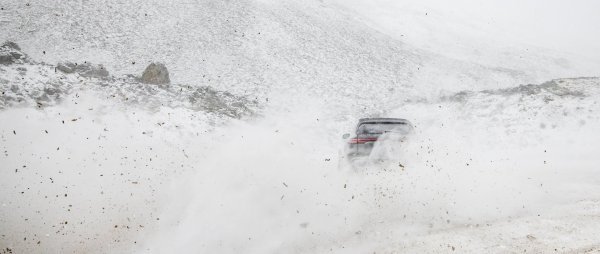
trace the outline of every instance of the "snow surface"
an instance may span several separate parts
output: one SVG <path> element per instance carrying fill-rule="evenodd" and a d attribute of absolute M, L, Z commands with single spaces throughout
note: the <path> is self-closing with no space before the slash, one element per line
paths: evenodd
<path fill-rule="evenodd" d="M 595 17 L 584 8 L 597 5 L 577 0 L 568 17 L 577 16 L 579 29 L 568 31 L 559 43 L 551 44 L 535 28 L 566 32 L 564 26 L 536 22 L 498 1 L 484 8 L 467 1 L 445 4 L 439 1 L 281 1 L 259 0 L 235 1 L 0 1 L 0 39 L 18 42 L 29 61 L 0 67 L 0 244 L 1 252 L 32 253 L 479 253 L 535 252 L 590 253 L 600 250 L 600 182 L 597 153 L 600 142 L 600 81 L 597 37 Z M 410 119 L 416 126 L 414 137 L 384 164 L 369 163 L 353 170 L 340 163 L 341 134 L 351 131 L 358 117 L 392 116 Z M 53 67 L 63 61 L 102 64 L 112 75 L 106 79 L 57 72 Z M 164 62 L 171 74 L 171 86 L 141 85 L 135 78 L 152 61 Z M 489 22 L 490 14 L 511 13 L 517 16 L 511 23 Z M 393 145 L 382 141 L 376 151 L 386 154 Z M 553 1 L 551 11 L 571 5 Z M 543 5 L 542 1 L 527 1 L 524 8 Z M 574 45 L 569 40 L 590 40 Z M 546 21 L 555 16 L 540 14 Z"/>

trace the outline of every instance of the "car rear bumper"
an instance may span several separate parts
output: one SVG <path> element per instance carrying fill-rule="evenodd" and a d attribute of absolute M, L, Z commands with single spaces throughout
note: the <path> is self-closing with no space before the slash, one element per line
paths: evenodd
<path fill-rule="evenodd" d="M 373 150 L 374 144 L 376 142 L 366 142 L 368 143 L 358 144 L 349 144 L 347 148 L 346 154 L 350 157 L 367 156 L 369 156 L 372 150 Z"/>

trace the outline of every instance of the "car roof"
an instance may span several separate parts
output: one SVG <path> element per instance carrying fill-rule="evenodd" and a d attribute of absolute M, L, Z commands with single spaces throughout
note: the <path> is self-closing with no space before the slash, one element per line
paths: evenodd
<path fill-rule="evenodd" d="M 408 120 L 399 118 L 361 118 L 358 123 L 359 125 L 365 123 L 379 123 L 383 122 L 390 123 L 409 124 L 411 123 Z"/>

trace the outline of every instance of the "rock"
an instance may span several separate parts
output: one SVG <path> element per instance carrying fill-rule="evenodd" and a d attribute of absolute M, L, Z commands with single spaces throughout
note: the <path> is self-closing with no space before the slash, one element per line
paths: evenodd
<path fill-rule="evenodd" d="M 15 43 L 10 41 L 6 41 L 6 42 L 1 45 L 3 46 L 0 46 L 0 64 L 7 65 L 24 62 L 26 59 L 26 55 L 22 52 L 21 51 L 20 47 Z"/>
<path fill-rule="evenodd" d="M 164 64 L 160 63 L 150 63 L 145 70 L 142 75 L 141 80 L 143 83 L 152 84 L 166 84 L 170 83 L 169 74 L 167 69 Z"/>
<path fill-rule="evenodd" d="M 65 62 L 57 64 L 57 69 L 64 73 L 70 74 L 71 73 L 77 73 L 84 77 L 105 78 L 109 77 L 109 73 L 103 65 L 99 64 L 100 65 L 95 65 L 88 63 L 79 64 L 75 63 Z"/>
<path fill-rule="evenodd" d="M 235 118 L 240 118 L 244 115 L 253 113 L 249 106 L 256 104 L 248 100 L 244 97 L 234 95 L 226 91 L 219 91 L 207 86 L 200 86 L 193 91 L 188 97 L 188 101 L 191 103 L 193 108 L 216 114 L 224 115 Z"/>
<path fill-rule="evenodd" d="M 7 41 L 1 46 L 5 47 L 4 46 L 17 50 L 21 51 L 20 50 L 22 49 L 18 46 L 19 45 L 11 41 Z"/>
<path fill-rule="evenodd" d="M 75 72 L 76 65 L 75 65 L 72 63 L 59 63 L 56 68 L 60 71 L 64 73 L 70 74 Z"/>

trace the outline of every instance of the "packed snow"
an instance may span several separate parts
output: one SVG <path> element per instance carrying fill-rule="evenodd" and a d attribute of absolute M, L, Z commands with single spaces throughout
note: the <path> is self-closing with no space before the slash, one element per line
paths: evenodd
<path fill-rule="evenodd" d="M 279 1 L 263 0 L 223 1 L 32 1 L 0 1 L 0 212 L 0 252 L 5 253 L 529 253 L 592 253 L 600 250 L 600 160 L 597 155 L 600 142 L 600 56 L 598 50 L 597 16 L 589 11 L 598 3 L 575 0 L 565 17 L 574 17 L 575 30 L 554 19 L 556 12 L 572 3 L 551 1 L 547 10 L 529 18 L 529 7 L 543 7 L 545 1 L 493 1 L 484 5 L 465 0 L 450 4 L 443 1 L 334 0 Z M 385 139 L 377 144 L 372 157 L 351 168 L 342 159 L 343 134 L 352 132 L 359 117 L 403 117 L 415 124 L 415 131 L 401 147 Z M 145 84 L 142 73 L 150 63 L 164 63 L 170 75 L 170 84 Z M 539 27 L 565 34 L 558 37 Z"/>

